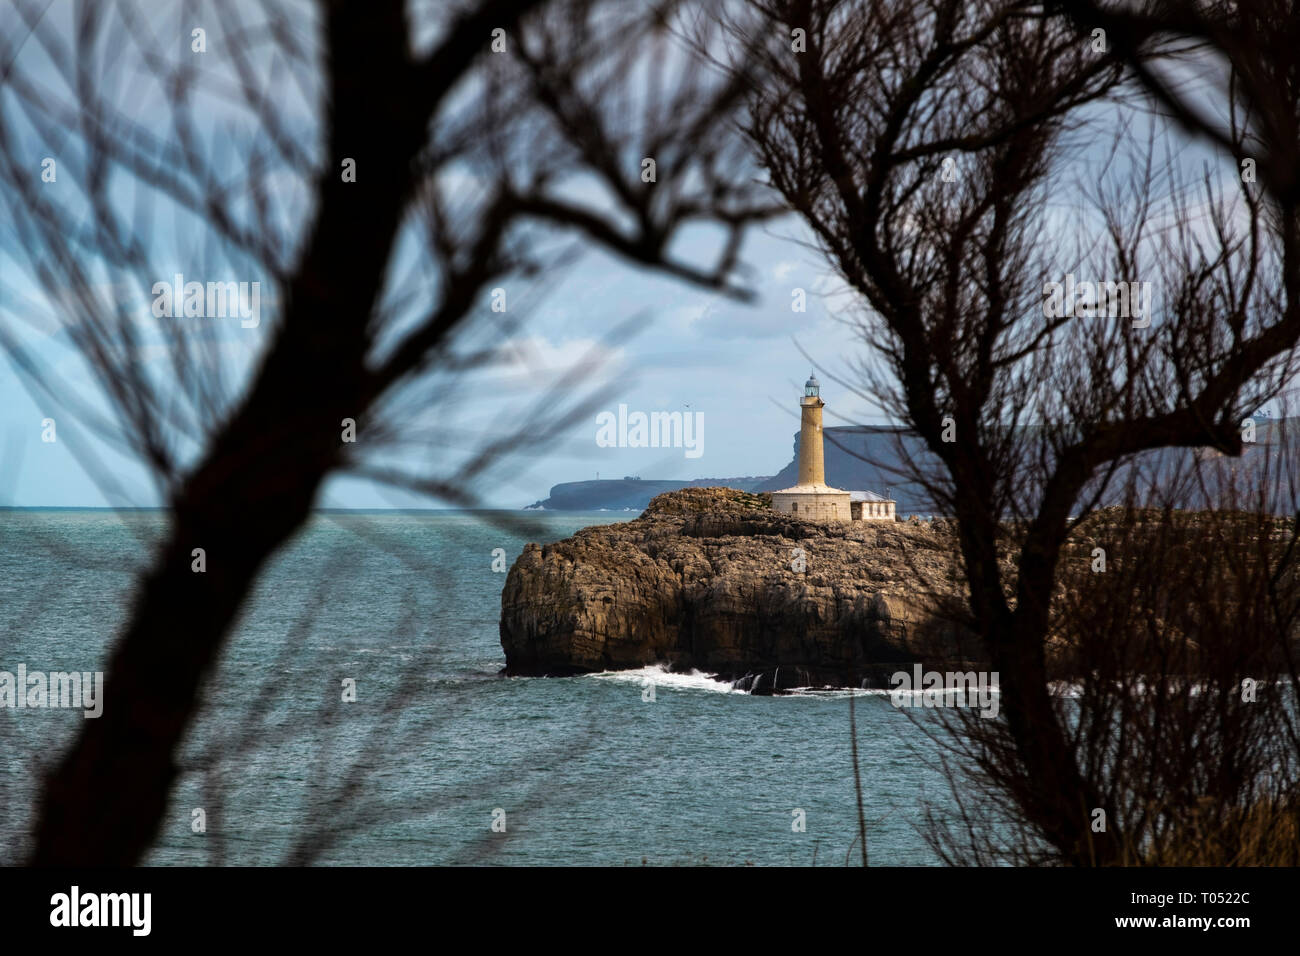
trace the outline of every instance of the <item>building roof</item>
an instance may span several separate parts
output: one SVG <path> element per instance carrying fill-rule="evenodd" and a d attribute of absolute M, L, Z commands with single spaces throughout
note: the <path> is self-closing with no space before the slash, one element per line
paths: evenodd
<path fill-rule="evenodd" d="M 850 491 L 850 500 L 856 502 L 892 502 L 896 503 L 894 499 L 880 495 L 871 491 Z"/>
<path fill-rule="evenodd" d="M 833 494 L 838 495 L 851 494 L 849 492 L 822 484 L 802 484 L 770 492 L 774 494 L 789 494 L 818 495 Z"/>

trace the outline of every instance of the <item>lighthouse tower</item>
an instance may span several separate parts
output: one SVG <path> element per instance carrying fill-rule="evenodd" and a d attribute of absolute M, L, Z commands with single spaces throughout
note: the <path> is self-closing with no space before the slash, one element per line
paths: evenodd
<path fill-rule="evenodd" d="M 851 520 L 851 492 L 829 487 L 825 483 L 822 423 L 822 412 L 825 405 L 820 396 L 820 383 L 811 372 L 800 401 L 801 419 L 798 466 L 798 483 L 792 487 L 772 492 L 773 510 L 816 520 Z"/>
<path fill-rule="evenodd" d="M 824 455 L 822 428 L 822 410 L 825 404 L 820 397 L 820 384 L 811 372 L 810 377 L 805 385 L 804 394 L 800 400 L 801 414 L 801 426 L 798 473 L 798 486 L 825 486 Z"/>

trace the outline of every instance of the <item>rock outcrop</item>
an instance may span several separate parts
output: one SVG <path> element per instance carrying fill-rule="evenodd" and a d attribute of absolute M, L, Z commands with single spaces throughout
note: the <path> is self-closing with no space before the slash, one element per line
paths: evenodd
<path fill-rule="evenodd" d="M 794 687 L 881 685 L 899 664 L 968 665 L 977 643 L 952 622 L 961 589 L 953 530 L 946 521 L 815 523 L 771 511 L 769 497 L 720 488 L 689 489 L 658 495 L 636 521 L 584 529 L 568 539 L 544 546 L 529 544 L 509 572 L 502 597 L 501 642 L 507 657 L 505 673 L 513 675 L 560 675 L 665 664 L 674 669 L 696 669 L 736 681 L 741 688 L 762 694 Z"/>
<path fill-rule="evenodd" d="M 555 485 L 550 489 L 548 497 L 532 504 L 527 508 L 551 511 L 644 510 L 656 495 L 689 487 L 696 488 L 724 486 L 745 491 L 753 491 L 772 479 L 765 476 L 755 477 L 742 477 L 683 480 L 646 479 L 630 477 L 570 482 Z"/>

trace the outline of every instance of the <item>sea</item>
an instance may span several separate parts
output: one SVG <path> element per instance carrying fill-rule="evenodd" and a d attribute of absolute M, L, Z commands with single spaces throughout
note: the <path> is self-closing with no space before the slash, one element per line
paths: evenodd
<path fill-rule="evenodd" d="M 886 693 L 808 690 L 780 697 L 752 697 L 709 675 L 652 668 L 563 678 L 503 678 L 499 623 L 504 572 L 528 541 L 553 542 L 587 526 L 633 519 L 635 512 L 319 512 L 266 567 L 233 630 L 177 759 L 181 772 L 148 865 L 861 865 L 849 714 L 855 715 L 868 865 L 935 865 L 941 861 L 926 839 L 928 815 L 950 820 L 955 813 L 951 788 L 939 764 L 944 751 L 924 725 L 925 711 L 895 709 Z M 0 509 L 0 672 L 101 671 L 167 520 L 162 511 Z M 0 707 L 0 862 L 18 863 L 27 855 L 40 781 L 87 719 L 79 709 Z M 109 684 L 103 706 L 115 706 Z"/>

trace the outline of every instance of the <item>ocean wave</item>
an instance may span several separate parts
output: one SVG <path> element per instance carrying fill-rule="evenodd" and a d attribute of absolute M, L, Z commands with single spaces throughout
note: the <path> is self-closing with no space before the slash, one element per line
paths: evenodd
<path fill-rule="evenodd" d="M 874 688 L 845 688 L 823 687 L 800 687 L 783 690 L 780 696 L 819 699 L 835 699 L 852 697 L 885 696 L 890 692 L 886 690 Z"/>
<path fill-rule="evenodd" d="M 699 690 L 717 693 L 745 693 L 733 689 L 730 681 L 719 680 L 716 676 L 694 670 L 683 672 L 671 672 L 663 665 L 653 665 L 637 669 L 601 672 L 583 675 L 587 678 L 645 685 L 648 681 L 658 688 Z"/>

